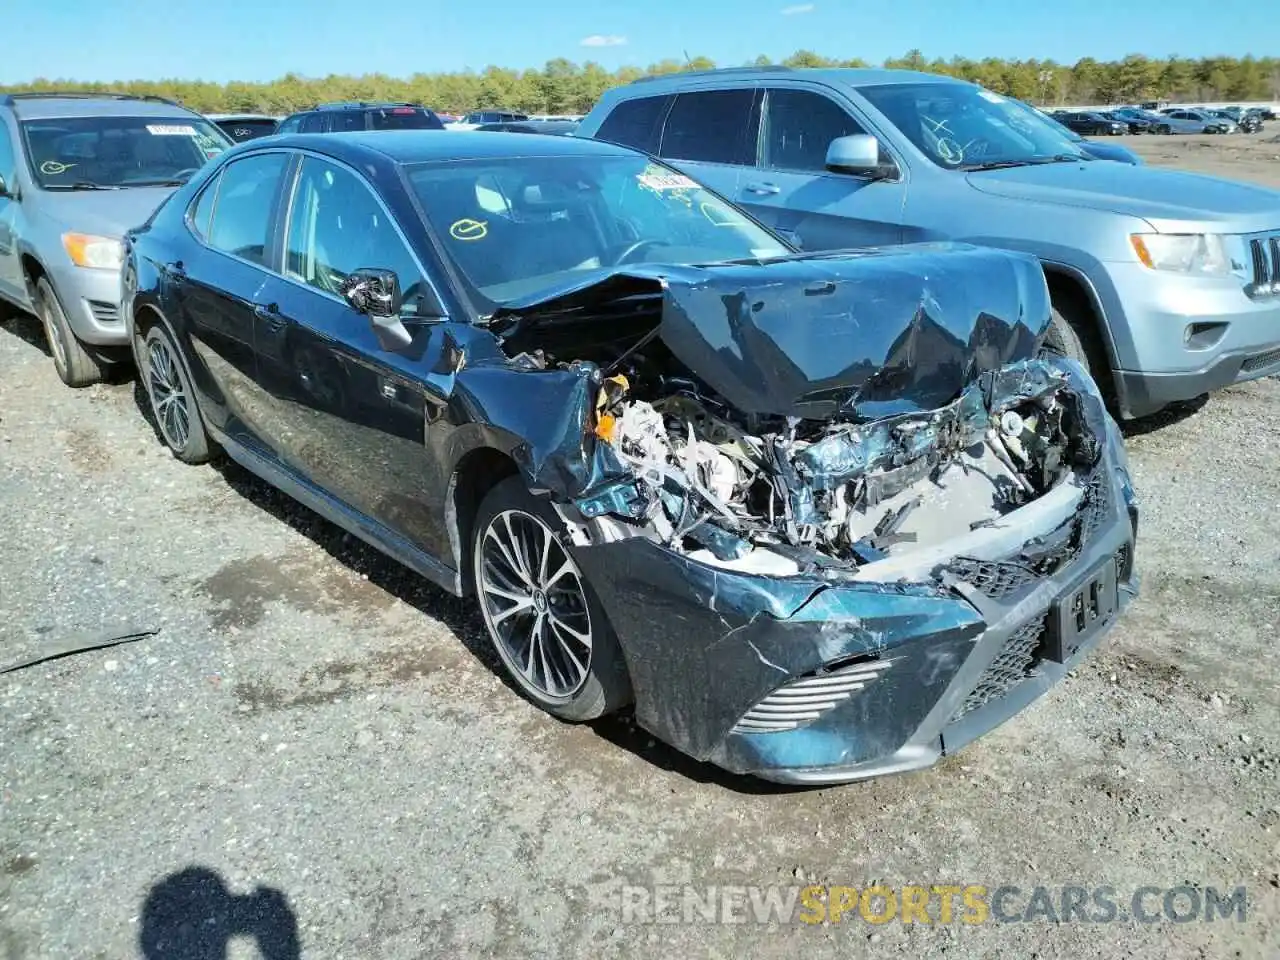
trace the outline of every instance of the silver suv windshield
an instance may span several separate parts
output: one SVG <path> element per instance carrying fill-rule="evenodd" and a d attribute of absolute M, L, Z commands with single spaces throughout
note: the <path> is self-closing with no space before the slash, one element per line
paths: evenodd
<path fill-rule="evenodd" d="M 784 257 L 792 252 L 747 216 L 685 176 L 640 155 L 608 157 L 570 156 L 421 163 L 407 168 L 408 179 L 436 237 L 482 313 L 491 313 L 498 305 L 551 291 L 588 274 L 645 263 L 696 264 Z"/>
<path fill-rule="evenodd" d="M 25 120 L 20 124 L 33 176 L 40 187 L 49 190 L 106 189 L 181 184 L 208 161 L 230 147 L 230 140 L 211 123 L 193 116 L 171 117 L 62 117 Z"/>
<path fill-rule="evenodd" d="M 1018 102 L 969 84 L 920 82 L 861 87 L 858 92 L 936 165 L 950 169 L 970 170 L 1090 159 L 1059 127 L 1034 110 Z"/>

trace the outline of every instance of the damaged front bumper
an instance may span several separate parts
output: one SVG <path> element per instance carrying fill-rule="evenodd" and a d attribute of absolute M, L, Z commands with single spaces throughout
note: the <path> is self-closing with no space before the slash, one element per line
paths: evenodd
<path fill-rule="evenodd" d="M 578 547 L 578 555 L 622 642 L 635 690 L 637 720 L 644 728 L 684 752 L 737 773 L 797 784 L 831 784 L 926 767 L 1001 723 L 1047 690 L 1096 646 L 1138 592 L 1133 562 L 1138 510 L 1119 439 L 1112 428 L 1102 456 L 1066 516 L 1081 533 L 1051 575 L 1040 577 L 1013 557 L 952 558 L 927 582 L 884 583 L 802 576 L 782 578 L 742 573 L 702 563 L 643 537 Z"/>

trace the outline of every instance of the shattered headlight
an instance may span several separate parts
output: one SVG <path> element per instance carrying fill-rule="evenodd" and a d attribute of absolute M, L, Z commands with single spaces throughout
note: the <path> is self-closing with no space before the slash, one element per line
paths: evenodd
<path fill-rule="evenodd" d="M 1167 234 L 1145 233 L 1131 235 L 1130 240 L 1138 259 L 1150 269 L 1194 275 L 1223 277 L 1235 275 L 1247 280 L 1249 275 L 1244 240 L 1239 236 L 1219 234 Z"/>

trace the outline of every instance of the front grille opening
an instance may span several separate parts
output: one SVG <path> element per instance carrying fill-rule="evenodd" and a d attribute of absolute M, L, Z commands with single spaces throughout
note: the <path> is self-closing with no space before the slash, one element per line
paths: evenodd
<path fill-rule="evenodd" d="M 1005 696 L 1016 686 L 1034 674 L 1034 669 L 1040 660 L 1040 649 L 1046 630 L 1046 619 L 1042 616 L 1027 622 L 1009 637 L 951 718 L 953 723 L 969 713 Z"/>

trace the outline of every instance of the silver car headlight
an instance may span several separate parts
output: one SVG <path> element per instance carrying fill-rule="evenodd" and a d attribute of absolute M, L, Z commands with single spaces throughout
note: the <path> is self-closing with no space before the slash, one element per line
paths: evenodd
<path fill-rule="evenodd" d="M 1130 235 L 1131 244 L 1139 260 L 1150 269 L 1194 275 L 1223 277 L 1235 275 L 1247 279 L 1250 275 L 1244 240 L 1240 236 L 1219 234 L 1169 234 L 1143 233 Z"/>

